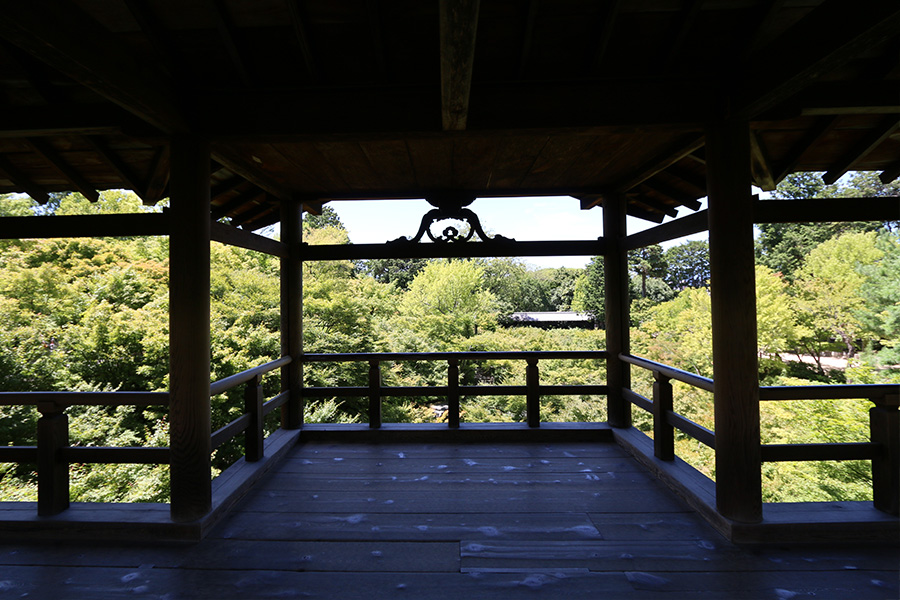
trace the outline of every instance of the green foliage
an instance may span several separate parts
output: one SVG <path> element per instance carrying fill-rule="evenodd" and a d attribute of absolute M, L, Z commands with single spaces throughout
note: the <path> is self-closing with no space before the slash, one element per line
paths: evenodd
<path fill-rule="evenodd" d="M 680 291 L 689 288 L 709 287 L 710 274 L 709 257 L 709 247 L 708 242 L 700 240 L 691 240 L 667 249 L 663 255 L 667 266 L 664 280 L 674 291 Z"/>
<path fill-rule="evenodd" d="M 575 281 L 572 304 L 573 310 L 590 314 L 593 318 L 595 323 L 602 325 L 605 321 L 605 278 L 603 257 L 598 256 L 592 258 L 586 267 L 583 275 Z"/>

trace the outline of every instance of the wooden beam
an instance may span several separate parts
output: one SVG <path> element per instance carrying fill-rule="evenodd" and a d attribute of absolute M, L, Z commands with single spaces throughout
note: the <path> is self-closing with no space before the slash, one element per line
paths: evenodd
<path fill-rule="evenodd" d="M 674 62 L 678 59 L 684 44 L 700 12 L 705 0 L 689 0 L 686 7 L 682 9 L 680 14 L 670 43 L 664 47 L 664 54 L 660 57 L 659 62 L 666 70 L 670 68 Z"/>
<path fill-rule="evenodd" d="M 176 81 L 183 82 L 187 79 L 185 62 L 178 53 L 176 44 L 170 33 L 150 7 L 145 0 L 123 0 L 144 34 L 150 41 L 162 64 Z"/>
<path fill-rule="evenodd" d="M 696 189 L 701 197 L 706 195 L 707 184 L 705 178 L 701 175 L 695 173 L 681 166 L 673 165 L 664 170 L 666 174 L 687 184 Z"/>
<path fill-rule="evenodd" d="M 191 137 L 175 137 L 170 144 L 172 149 L 170 264 L 169 312 L 170 318 L 170 407 L 169 412 L 171 459 L 170 474 L 171 516 L 174 522 L 194 522 L 206 515 L 212 507 L 211 476 L 210 349 L 210 286 L 209 145 Z"/>
<path fill-rule="evenodd" d="M 104 237 L 157 236 L 168 235 L 169 219 L 167 214 L 160 213 L 154 214 L 143 214 L 79 215 L 22 217 L 0 217 L 0 239 L 47 239 L 51 238 Z"/>
<path fill-rule="evenodd" d="M 50 85 L 45 74 L 39 72 L 38 62 L 31 55 L 14 45 L 9 43 L 4 40 L 0 40 L 0 46 L 10 61 L 22 71 L 25 77 L 34 90 L 49 106 L 60 106 L 64 100 L 59 88 Z"/>
<path fill-rule="evenodd" d="M 699 210 L 702 205 L 695 197 L 689 193 L 676 188 L 656 178 L 652 178 L 644 181 L 641 185 L 660 195 L 667 197 L 677 204 L 682 205 L 692 210 Z"/>
<path fill-rule="evenodd" d="M 653 211 L 638 205 L 634 202 L 639 202 L 639 199 L 632 202 L 632 197 L 627 197 L 629 201 L 626 206 L 626 215 L 661 224 L 666 215 L 661 212 Z"/>
<path fill-rule="evenodd" d="M 598 34 L 597 42 L 593 50 L 592 63 L 594 72 L 600 72 L 608 48 L 614 31 L 616 23 L 623 0 L 608 0 L 605 4 L 606 10 L 599 25 L 595 30 Z"/>
<path fill-rule="evenodd" d="M 174 87 L 169 79 L 138 59 L 106 29 L 72 3 L 61 3 L 48 0 L 31 0 L 25 3 L 14 0 L 0 0 L 0 35 L 43 62 L 165 132 L 184 131 L 188 129 L 187 122 L 175 99 Z"/>
<path fill-rule="evenodd" d="M 223 146 L 216 146 L 213 150 L 213 158 L 234 173 L 242 177 L 246 180 L 279 199 L 284 200 L 290 197 L 290 192 L 285 189 L 279 184 L 273 181 L 266 175 L 259 170 L 250 165 L 245 164 L 243 159 L 235 155 L 230 154 L 231 150 Z"/>
<path fill-rule="evenodd" d="M 671 206 L 660 201 L 651 198 L 644 194 L 639 193 L 635 199 L 654 211 L 658 211 L 664 215 L 674 217 L 679 213 L 677 207 Z M 653 191 L 652 187 L 646 185 L 646 182 L 642 182 L 640 186 Z"/>
<path fill-rule="evenodd" d="M 479 0 L 439 0 L 440 22 L 440 57 L 442 120 L 443 131 L 457 131 L 466 129 L 469 107 L 469 101 L 475 53 L 475 45 L 479 8 Z"/>
<path fill-rule="evenodd" d="M 245 181 L 242 177 L 233 174 L 231 177 L 216 184 L 211 187 L 211 200 L 214 201 L 219 197 L 233 190 L 238 186 Z"/>
<path fill-rule="evenodd" d="M 525 76 L 530 59 L 533 40 L 534 29 L 540 0 L 528 0 L 526 11 L 525 25 L 523 33 L 523 38 L 520 56 L 518 74 L 519 80 Z"/>
<path fill-rule="evenodd" d="M 250 86 L 253 81 L 248 65 L 247 59 L 242 51 L 236 38 L 233 23 L 224 0 L 211 0 L 211 11 L 217 30 L 235 69 L 244 85 Z"/>
<path fill-rule="evenodd" d="M 753 203 L 750 191 L 750 156 L 748 123 L 740 121 L 729 121 L 710 126 L 707 135 L 709 206 L 708 210 L 711 282 L 712 336 L 716 457 L 716 504 L 720 515 L 738 522 L 755 523 L 762 521 L 762 509 L 757 329 L 754 268 Z"/>
<path fill-rule="evenodd" d="M 213 221 L 217 221 L 222 218 L 228 216 L 232 212 L 248 203 L 257 203 L 263 200 L 266 192 L 255 187 L 240 194 L 225 204 L 217 207 L 213 207 L 211 213 L 211 217 Z"/>
<path fill-rule="evenodd" d="M 836 222 L 887 221 L 896 221 L 900 216 L 900 200 L 896 197 L 874 197 L 870 198 L 824 198 L 758 201 L 754 203 L 754 223 L 791 223 Z"/>
<path fill-rule="evenodd" d="M 281 217 L 279 210 L 276 209 L 271 211 L 241 225 L 242 229 L 246 231 L 255 231 L 275 224 L 279 222 Z"/>
<path fill-rule="evenodd" d="M 377 81 L 385 81 L 387 78 L 387 71 L 385 59 L 385 53 L 382 32 L 382 28 L 380 12 L 380 0 L 366 0 L 366 7 L 370 36 L 373 48 L 372 53 L 376 67 Z"/>
<path fill-rule="evenodd" d="M 743 53 L 743 58 L 753 55 L 763 46 L 770 41 L 766 36 L 778 19 L 778 14 L 786 0 L 770 0 L 768 5 L 760 12 L 758 20 L 746 45 L 746 49 Z"/>
<path fill-rule="evenodd" d="M 897 161 L 883 171 L 879 176 L 879 180 L 885 185 L 891 182 L 900 177 L 900 161 Z"/>
<path fill-rule="evenodd" d="M 287 4 L 291 17 L 291 21 L 296 39 L 299 47 L 301 56 L 309 77 L 312 83 L 317 83 L 319 80 L 319 74 L 315 59 L 312 51 L 307 31 L 305 14 L 301 6 L 304 0 L 287 0 Z"/>
<path fill-rule="evenodd" d="M 303 246 L 303 261 L 352 260 L 378 258 L 452 258 L 475 257 L 518 257 L 541 256 L 596 256 L 605 254 L 605 243 L 603 239 L 595 240 L 532 241 L 528 242 L 507 241 L 486 243 L 478 242 L 441 244 L 427 243 L 402 243 L 327 245 L 317 245 Z"/>
<path fill-rule="evenodd" d="M 751 175 L 756 185 L 764 191 L 774 191 L 776 186 L 770 161 L 767 153 L 757 133 L 751 130 L 750 135 L 751 161 Z"/>
<path fill-rule="evenodd" d="M 628 236 L 623 244 L 626 250 L 633 250 L 642 248 L 702 232 L 708 231 L 708 212 L 703 210 Z"/>
<path fill-rule="evenodd" d="M 86 136 L 83 139 L 87 142 L 117 175 L 125 186 L 139 196 L 144 204 L 148 204 L 146 198 L 144 197 L 145 191 L 133 174 L 129 165 L 124 162 L 102 139 Z"/>
<path fill-rule="evenodd" d="M 167 143 L 157 151 L 148 181 L 144 188 L 144 193 L 142 196 L 145 204 L 154 205 L 163 198 L 169 182 L 170 176 L 171 154 L 169 145 Z"/>
<path fill-rule="evenodd" d="M 849 61 L 877 45 L 894 37 L 900 28 L 900 4 L 878 0 L 860 0 L 854 3 L 853 10 L 847 10 L 846 0 L 825 0 L 805 17 L 774 41 L 750 58 L 742 88 L 737 95 L 736 117 L 751 119 L 785 101 L 816 81 L 820 77 L 835 71 Z"/>
<path fill-rule="evenodd" d="M 264 195 L 259 203 L 254 207 L 232 217 L 231 222 L 233 226 L 240 226 L 251 223 L 255 219 L 275 209 L 277 207 L 268 201 L 268 195 Z"/>
<path fill-rule="evenodd" d="M 900 127 L 900 118 L 896 115 L 889 115 L 884 118 L 858 143 L 838 160 L 822 177 L 823 181 L 829 185 L 834 183 L 857 163 L 876 148 Z"/>
<path fill-rule="evenodd" d="M 789 151 L 784 160 L 776 167 L 774 176 L 776 184 L 780 183 L 786 177 L 795 170 L 806 151 L 818 143 L 831 129 L 836 121 L 836 117 L 826 117 L 817 119 L 815 123 Z"/>
<path fill-rule="evenodd" d="M 674 144 L 649 161 L 639 169 L 636 175 L 614 186 L 615 191 L 622 193 L 627 192 L 649 178 L 673 165 L 685 157 L 690 155 L 705 144 L 705 139 L 702 135 L 698 136 L 692 135 L 687 139 Z"/>
<path fill-rule="evenodd" d="M 211 225 L 211 240 L 225 244 L 284 258 L 288 256 L 288 249 L 286 244 L 270 238 L 258 235 L 246 230 L 240 229 L 226 224 L 213 221 Z"/>
<path fill-rule="evenodd" d="M 0 154 L 0 174 L 5 174 L 7 178 L 16 186 L 40 204 L 46 204 L 49 199 L 48 192 L 36 184 L 27 176 L 23 173 L 4 156 Z"/>
<path fill-rule="evenodd" d="M 92 203 L 99 201 L 99 193 L 94 186 L 87 182 L 79 172 L 63 160 L 61 156 L 48 144 L 42 140 L 38 139 L 28 139 L 27 141 L 31 148 L 57 171 L 60 175 L 71 183 L 75 188 L 79 192 Z"/>

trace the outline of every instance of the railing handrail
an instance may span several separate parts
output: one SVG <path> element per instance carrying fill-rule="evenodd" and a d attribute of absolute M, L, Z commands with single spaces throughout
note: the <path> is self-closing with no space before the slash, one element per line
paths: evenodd
<path fill-rule="evenodd" d="M 619 358 L 625 362 L 652 371 L 656 371 L 670 378 L 710 392 L 714 392 L 714 384 L 713 380 L 702 376 L 672 367 L 647 359 L 627 354 L 620 354 Z"/>
<path fill-rule="evenodd" d="M 280 358 L 261 365 L 238 373 L 222 379 L 210 384 L 210 396 L 221 394 L 241 384 L 249 381 L 260 375 L 264 374 L 291 363 L 293 358 L 290 356 L 283 356 Z"/>
<path fill-rule="evenodd" d="M 861 399 L 868 399 L 879 404 L 885 402 L 897 404 L 900 393 L 900 386 L 893 384 L 828 384 L 824 385 L 784 386 L 760 386 L 760 401 L 818 400 Z M 889 399 L 893 396 L 893 400 Z"/>
<path fill-rule="evenodd" d="M 604 350 L 589 350 L 587 351 L 465 351 L 443 352 L 387 353 L 346 353 L 324 354 L 304 354 L 299 358 L 303 362 L 360 362 L 369 361 L 390 362 L 415 361 L 424 360 L 428 361 L 445 360 L 524 360 L 530 358 L 545 359 L 604 359 L 608 356 L 608 352 Z"/>
<path fill-rule="evenodd" d="M 143 406 L 169 405 L 169 392 L 161 392 L 119 391 L 104 392 L 34 391 L 30 392 L 8 391 L 0 393 L 0 406 L 53 404 L 59 407 L 90 405 L 99 406 L 123 406 L 128 405 Z"/>

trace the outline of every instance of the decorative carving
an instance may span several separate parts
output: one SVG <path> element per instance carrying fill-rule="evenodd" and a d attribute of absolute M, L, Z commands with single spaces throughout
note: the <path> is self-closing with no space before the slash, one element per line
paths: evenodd
<path fill-rule="evenodd" d="M 483 243 L 515 241 L 500 235 L 489 236 L 484 232 L 477 214 L 465 207 L 474 201 L 475 197 L 457 194 L 445 193 L 428 197 L 427 201 L 436 208 L 429 211 L 423 217 L 418 232 L 413 238 L 401 237 L 388 243 L 418 243 L 426 234 L 433 243 L 456 243 L 470 241 L 475 233 Z M 431 226 L 435 223 L 447 220 L 463 221 L 468 224 L 468 231 L 462 233 L 457 227 L 450 225 L 446 226 L 438 236 L 431 231 Z"/>

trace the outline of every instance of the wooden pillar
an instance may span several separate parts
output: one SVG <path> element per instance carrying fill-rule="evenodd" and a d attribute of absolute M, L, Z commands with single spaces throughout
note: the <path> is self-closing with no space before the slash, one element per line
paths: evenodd
<path fill-rule="evenodd" d="M 369 427 L 375 429 L 382 427 L 382 410 L 381 381 L 380 362 L 377 360 L 369 360 L 369 372 L 368 376 L 369 388 Z"/>
<path fill-rule="evenodd" d="M 530 357 L 526 359 L 526 417 L 527 425 L 532 428 L 540 427 L 541 418 L 540 415 L 540 393 L 539 389 L 540 383 L 538 359 Z"/>
<path fill-rule="evenodd" d="M 448 359 L 448 424 L 450 428 L 458 429 L 460 426 L 460 404 L 459 381 L 459 359 Z"/>
<path fill-rule="evenodd" d="M 173 521 L 182 522 L 195 520 L 207 514 L 211 507 L 211 468 L 210 374 L 210 187 L 210 152 L 208 143 L 191 136 L 178 136 L 171 140 L 170 213 L 170 384 L 171 514 Z"/>
<path fill-rule="evenodd" d="M 63 410 L 53 405 L 38 407 L 41 415 L 37 422 L 38 474 L 38 516 L 49 516 L 57 514 L 69 508 L 69 464 L 63 457 L 63 449 L 69 446 L 68 418 Z"/>
<path fill-rule="evenodd" d="M 762 521 L 760 431 L 754 250 L 752 200 L 750 185 L 750 153 L 749 128 L 746 122 L 727 121 L 710 126 L 706 132 L 706 147 L 711 288 L 716 451 L 717 508 L 722 515 L 739 522 L 755 523 Z"/>
<path fill-rule="evenodd" d="M 623 247 L 623 241 L 626 235 L 625 197 L 615 194 L 604 195 L 603 204 L 604 237 L 606 244 L 604 259 L 605 315 L 607 357 L 608 408 L 608 421 L 612 426 L 626 428 L 632 425 L 631 403 L 624 397 L 622 390 L 631 386 L 630 365 L 619 359 L 620 354 L 630 353 L 630 327 L 629 284 L 627 264 L 627 252 Z"/>
<path fill-rule="evenodd" d="M 304 401 L 302 395 L 303 368 L 302 321 L 302 205 L 298 199 L 293 198 L 281 203 L 281 239 L 288 247 L 288 257 L 281 259 L 281 333 L 282 355 L 292 356 L 292 362 L 281 369 L 282 391 L 289 391 L 289 401 L 282 407 L 281 418 L 282 427 L 286 429 L 296 429 L 303 426 Z"/>
<path fill-rule="evenodd" d="M 881 455 L 872 460 L 873 501 L 875 508 L 893 515 L 900 514 L 900 444 L 900 413 L 898 407 L 900 396 L 894 394 L 882 399 L 873 399 L 877 406 L 870 409 L 870 421 L 871 441 L 882 444 L 883 450 Z"/>

